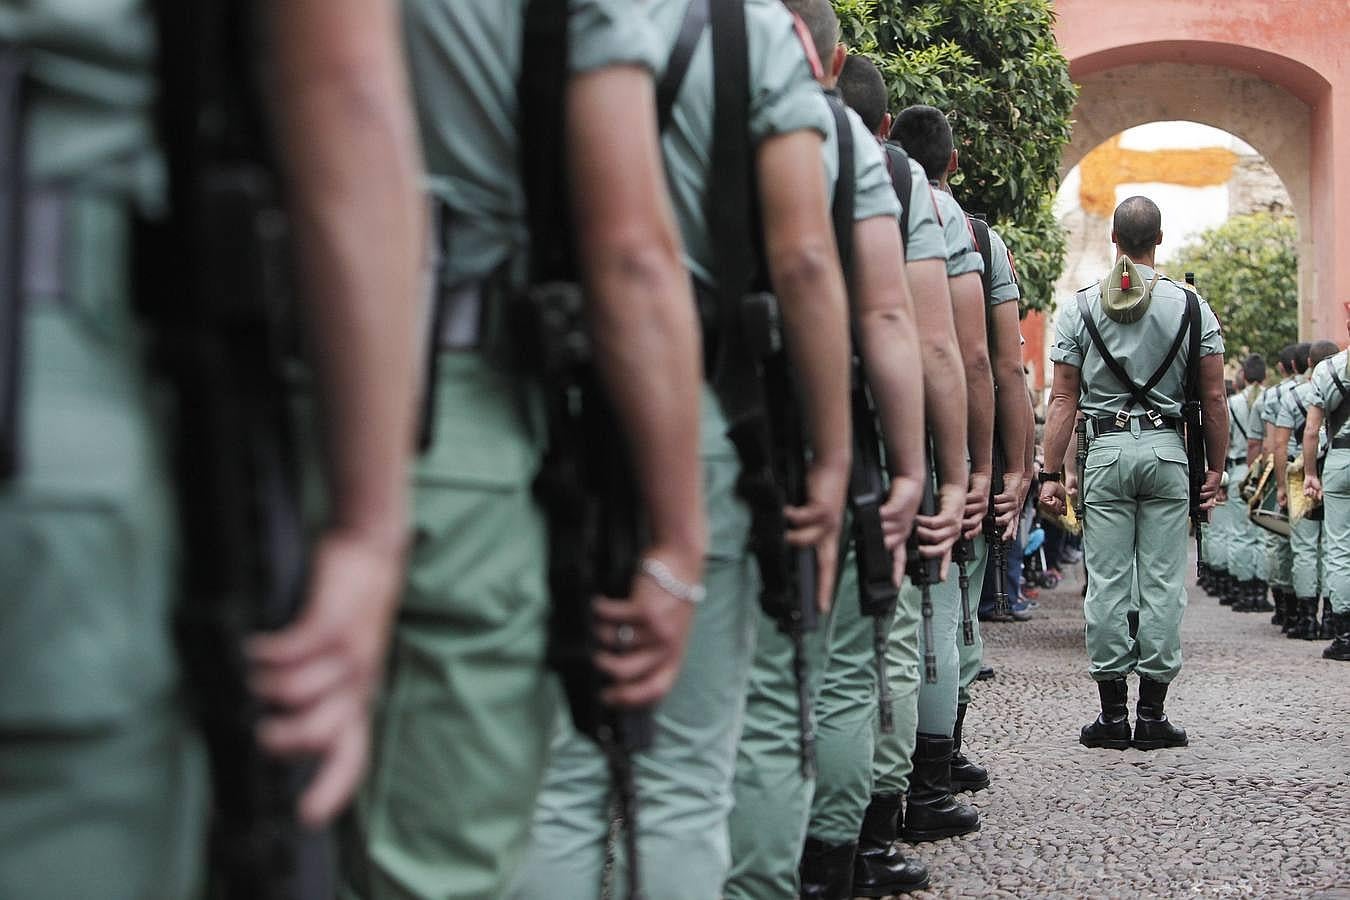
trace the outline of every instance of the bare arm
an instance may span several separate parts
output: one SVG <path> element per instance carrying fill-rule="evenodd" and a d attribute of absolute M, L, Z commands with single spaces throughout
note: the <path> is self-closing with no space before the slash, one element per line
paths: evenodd
<path fill-rule="evenodd" d="M 1277 487 L 1277 497 L 1281 506 L 1287 505 L 1287 477 L 1288 463 L 1287 452 L 1274 454 L 1274 475 Z M 1292 433 L 1292 428 L 1283 427 L 1276 425 L 1274 430 L 1276 443 L 1287 448 Z"/>
<path fill-rule="evenodd" d="M 649 74 L 635 67 L 619 65 L 576 76 L 568 86 L 566 148 L 579 261 L 584 277 L 597 366 L 629 442 L 651 538 L 644 554 L 661 560 L 684 582 L 700 582 L 707 541 L 699 454 L 699 408 L 702 377 L 700 342 L 690 281 L 681 256 L 681 244 L 666 188 L 663 165 L 655 130 L 631 127 L 632 121 L 655 121 L 654 94 Z M 646 706 L 664 697 L 678 674 L 693 613 L 692 604 L 673 598 L 640 574 L 634 581 L 628 602 L 597 602 L 598 635 L 604 643 L 624 624 L 637 630 L 630 652 L 597 654 L 596 663 L 616 681 L 604 694 L 606 701 L 626 706 Z"/>
<path fill-rule="evenodd" d="M 1303 446 L 1303 453 L 1305 477 L 1305 495 L 1314 500 L 1322 500 L 1322 486 L 1317 466 L 1317 459 L 1319 436 L 1324 420 L 1324 410 L 1322 406 L 1310 405 L 1308 409 L 1308 416 L 1304 431 Z"/>
<path fill-rule="evenodd" d="M 815 132 L 801 131 L 771 137 L 760 144 L 757 158 L 767 266 L 780 305 L 785 335 L 805 410 L 813 456 L 808 476 L 808 506 L 788 512 L 793 544 L 815 546 L 820 574 L 817 596 L 823 605 L 832 597 L 838 547 L 837 543 L 851 453 L 849 405 L 849 349 L 847 300 L 835 243 L 821 160 L 821 140 Z"/>
<path fill-rule="evenodd" d="M 893 218 L 874 217 L 854 225 L 854 311 L 868 383 L 876 403 L 888 452 L 894 467 L 887 517 L 891 519 L 897 553 L 903 557 L 905 543 L 901 536 L 908 534 L 921 496 L 926 465 L 924 449 L 923 379 L 912 363 L 920 356 L 912 303 L 903 265 L 903 248 L 897 224 Z"/>
<path fill-rule="evenodd" d="M 1044 440 L 1044 453 L 1047 460 L 1065 458 L 1072 437 L 1078 409 L 1081 373 L 1079 369 L 1066 363 L 1055 363 L 1051 397 L 1047 412 Z M 1063 483 L 1048 482 L 1040 486 L 1040 501 L 1060 514 L 1065 512 L 1066 489 Z M 1080 479 L 1079 492 L 1085 489 Z"/>
<path fill-rule="evenodd" d="M 1199 365 L 1200 398 L 1202 406 L 1208 470 L 1222 474 L 1226 466 L 1228 437 L 1230 430 L 1224 380 L 1223 355 L 1212 354 L 1202 358 Z"/>
<path fill-rule="evenodd" d="M 970 481 L 963 524 L 964 535 L 969 538 L 979 534 L 987 508 L 992 467 L 992 446 L 994 419 L 994 393 L 986 327 L 985 301 L 980 276 L 976 273 L 968 273 L 950 280 L 954 322 L 966 379 L 968 426 L 967 447 L 971 460 Z"/>
<path fill-rule="evenodd" d="M 939 516 L 932 522 L 921 521 L 918 536 L 922 544 L 936 556 L 945 555 L 958 536 L 965 504 L 968 475 L 965 458 L 967 435 L 966 383 L 953 318 L 945 261 L 940 258 L 908 262 L 906 268 L 918 328 L 923 370 L 925 420 L 933 436 L 935 463 L 939 485 Z"/>
<path fill-rule="evenodd" d="M 320 826 L 343 808 L 364 772 L 368 749 L 369 707 L 379 676 L 402 577 L 407 511 L 407 466 L 412 447 L 419 261 L 424 245 L 424 215 L 417 188 L 419 164 L 399 45 L 395 3 L 364 0 L 295 0 L 275 6 L 270 22 L 275 40 L 273 111 L 289 200 L 303 315 L 315 373 L 330 490 L 330 519 L 312 554 L 306 600 L 298 622 L 281 632 L 257 637 L 249 644 L 254 689 L 273 711 L 259 729 L 260 742 L 276 755 L 318 758 L 319 768 L 300 802 L 300 815 L 307 824 Z"/>
<path fill-rule="evenodd" d="M 1004 491 L 995 499 L 997 522 L 1005 532 L 1011 530 L 1011 523 L 1020 513 L 1026 484 L 1034 467 L 1034 428 L 1031 423 L 1033 419 L 1021 355 L 1021 340 L 1017 303 L 1005 302 L 993 307 L 992 322 L 994 333 L 991 337 L 994 391 L 995 415 L 999 445 L 993 452 L 1003 452 L 1006 465 Z"/>

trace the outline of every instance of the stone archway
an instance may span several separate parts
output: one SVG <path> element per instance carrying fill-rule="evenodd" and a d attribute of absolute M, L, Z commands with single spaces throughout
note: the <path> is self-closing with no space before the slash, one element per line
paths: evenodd
<path fill-rule="evenodd" d="M 1057 0 L 1057 35 L 1082 92 L 1074 115 L 1078 125 L 1065 158 L 1065 172 L 1095 146 L 1127 128 L 1152 121 L 1189 120 L 1211 125 L 1244 139 L 1271 163 L 1289 190 L 1299 222 L 1301 241 L 1301 330 L 1305 337 L 1345 338 L 1346 309 L 1342 301 L 1350 296 L 1350 67 L 1343 50 L 1350 38 L 1350 5 L 1341 0 L 1302 0 L 1282 14 L 1266 0 L 1135 0 L 1127 5 L 1105 0 Z"/>

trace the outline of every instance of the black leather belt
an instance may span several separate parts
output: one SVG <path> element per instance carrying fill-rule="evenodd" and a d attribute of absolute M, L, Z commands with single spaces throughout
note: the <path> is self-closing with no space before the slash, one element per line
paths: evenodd
<path fill-rule="evenodd" d="M 1331 449 L 1350 449 L 1350 435 L 1343 435 L 1336 438 L 1331 442 Z"/>
<path fill-rule="evenodd" d="M 1177 418 L 1165 416 L 1160 416 L 1155 419 L 1148 416 L 1134 416 L 1121 418 L 1114 416 L 1099 416 L 1091 418 L 1095 436 L 1115 433 L 1128 432 L 1132 431 L 1131 420 L 1137 420 L 1141 431 L 1170 430 L 1181 432 L 1183 428 L 1183 421 Z"/>

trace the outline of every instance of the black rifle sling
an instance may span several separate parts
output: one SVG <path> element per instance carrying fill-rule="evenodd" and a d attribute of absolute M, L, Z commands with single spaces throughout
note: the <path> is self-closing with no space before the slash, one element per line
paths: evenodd
<path fill-rule="evenodd" d="M 669 126 L 674 106 L 687 75 L 695 52 L 705 30 L 709 16 L 709 0 L 690 0 L 675 43 L 668 58 L 664 74 L 657 87 L 657 110 L 659 131 L 663 134 Z"/>
<path fill-rule="evenodd" d="M 902 148 L 890 142 L 881 142 L 894 190 L 901 205 L 900 228 L 902 243 L 908 244 L 912 185 L 913 180 L 908 156 Z"/>
<path fill-rule="evenodd" d="M 1335 412 L 1329 412 L 1326 423 L 1328 440 L 1333 440 L 1350 417 L 1350 403 L 1345 402 L 1350 398 L 1350 390 L 1337 373 L 1333 365 L 1330 372 L 1332 379 L 1340 393 L 1340 400 Z"/>
<path fill-rule="evenodd" d="M 1232 405 L 1232 399 L 1229 399 L 1228 404 L 1230 421 L 1235 424 L 1244 439 L 1249 439 L 1249 435 L 1248 430 L 1242 420 L 1243 417 L 1236 414 Z"/>
<path fill-rule="evenodd" d="M 1134 382 L 1121 364 L 1109 351 L 1093 318 L 1092 310 L 1085 291 L 1080 291 L 1076 297 L 1080 316 L 1089 333 L 1091 342 L 1116 380 L 1130 393 L 1131 399 L 1119 413 L 1127 416 L 1136 404 L 1153 414 L 1157 414 L 1157 407 L 1147 395 L 1158 384 L 1171 368 L 1188 333 L 1193 332 L 1191 341 L 1194 355 L 1188 362 L 1184 386 L 1187 396 L 1191 396 L 1192 384 L 1198 380 L 1198 375 L 1192 375 L 1192 366 L 1198 367 L 1199 339 L 1198 324 L 1195 324 L 1189 295 L 1179 331 L 1162 362 L 1142 388 Z"/>
<path fill-rule="evenodd" d="M 992 326 L 992 311 L 993 307 L 992 288 L 992 245 L 989 226 L 985 221 L 973 216 L 968 216 L 967 219 L 975 236 L 978 250 L 983 261 L 983 270 L 981 278 L 986 307 L 986 320 L 988 326 Z M 992 347 L 993 341 L 992 329 L 987 336 Z"/>
<path fill-rule="evenodd" d="M 565 144 L 564 92 L 567 84 L 569 59 L 569 0 L 529 0 L 524 15 L 518 95 L 521 120 L 518 166 L 524 184 L 530 239 L 530 267 L 532 284 L 568 278 L 574 273 L 570 221 L 566 192 L 565 154 L 559 151 Z"/>
<path fill-rule="evenodd" d="M 1195 291 L 1178 285 L 1185 295 L 1186 301 L 1185 314 L 1182 327 L 1183 332 L 1189 332 L 1188 354 L 1184 384 L 1185 394 L 1188 400 L 1198 402 L 1200 398 L 1199 369 L 1201 354 L 1201 329 L 1199 299 Z M 1146 393 L 1164 375 L 1160 371 L 1145 390 Z M 1180 333 L 1175 343 L 1180 344 Z"/>
<path fill-rule="evenodd" d="M 833 226 L 842 270 L 850 281 L 853 269 L 853 228 L 855 211 L 856 175 L 856 151 L 850 122 L 844 102 L 835 93 L 826 93 L 826 99 L 834 120 L 837 144 L 838 175 L 835 185 L 831 209 Z"/>
<path fill-rule="evenodd" d="M 25 170 L 25 129 L 26 61 L 17 49 L 0 42 L 0 481 L 13 476 L 18 469 L 19 443 L 18 434 L 24 289 L 23 279 Z"/>

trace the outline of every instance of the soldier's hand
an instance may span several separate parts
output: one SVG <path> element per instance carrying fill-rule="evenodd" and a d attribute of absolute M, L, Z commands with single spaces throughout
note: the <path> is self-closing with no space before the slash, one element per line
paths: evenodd
<path fill-rule="evenodd" d="M 269 709 L 257 729 L 260 745 L 277 756 L 318 760 L 318 769 L 299 802 L 301 821 L 315 828 L 328 822 L 346 806 L 364 776 L 369 751 L 370 709 L 378 687 L 405 568 L 402 541 L 383 541 L 334 529 L 320 539 L 313 553 L 307 597 L 298 621 L 280 632 L 252 637 L 246 646 L 252 690 Z"/>
<path fill-rule="evenodd" d="M 1223 473 L 1207 469 L 1201 491 L 1201 509 L 1208 510 L 1213 508 L 1219 491 L 1222 485 Z M 1285 488 L 1282 484 L 1278 489 L 1281 494 L 1285 493 Z"/>
<path fill-rule="evenodd" d="M 885 545 L 893 556 L 893 579 L 898 586 L 902 581 L 907 560 L 907 537 L 913 529 L 918 508 L 922 500 L 923 490 L 921 482 L 913 478 L 899 476 L 892 478 L 888 499 L 880 508 Z"/>
<path fill-rule="evenodd" d="M 981 472 L 971 472 L 962 520 L 962 536 L 968 539 L 973 539 L 981 533 L 988 508 L 990 492 L 990 474 Z"/>
<path fill-rule="evenodd" d="M 1323 499 L 1323 487 L 1319 476 L 1312 474 L 1306 474 L 1304 482 L 1304 493 L 1307 498 L 1315 502 L 1321 502 Z"/>
<path fill-rule="evenodd" d="M 1288 503 L 1288 496 L 1287 487 L 1284 483 L 1277 486 L 1277 500 L 1279 508 L 1283 509 L 1287 509 Z M 1203 491 L 1202 493 L 1202 499 L 1204 496 Z"/>
<path fill-rule="evenodd" d="M 1040 488 L 1038 502 L 1055 513 L 1062 515 L 1066 513 L 1067 507 L 1067 493 L 1065 485 L 1059 482 L 1045 482 Z"/>
<path fill-rule="evenodd" d="M 927 559 L 940 559 L 940 579 L 945 580 L 949 568 L 952 548 L 961 535 L 961 523 L 967 497 L 966 491 L 960 485 L 941 485 L 937 493 L 937 514 L 933 516 L 915 516 L 915 533 L 919 543 L 920 555 Z"/>
<path fill-rule="evenodd" d="M 817 590 L 817 604 L 821 613 L 828 612 L 832 601 L 841 525 L 848 475 L 847 460 L 841 465 L 825 463 L 817 460 L 812 463 L 807 475 L 807 504 L 785 507 L 785 516 L 788 525 L 787 542 L 796 547 L 815 547 L 818 573 Z"/>
<path fill-rule="evenodd" d="M 1004 483 L 1005 491 L 994 496 L 994 512 L 996 525 L 1006 542 L 1015 536 L 1018 519 L 1025 499 L 1025 486 L 1028 481 L 1022 473 L 1007 473 Z"/>
<path fill-rule="evenodd" d="M 593 603 L 595 637 L 600 648 L 593 656 L 593 663 L 613 681 L 601 694 L 604 703 L 623 708 L 644 708 L 658 703 L 673 687 L 682 665 L 696 609 L 694 602 L 676 596 L 662 587 L 650 576 L 640 573 L 635 576 L 629 597 L 624 601 L 598 597 Z M 702 581 L 702 559 L 688 560 L 669 550 L 650 547 L 645 556 L 662 561 L 681 582 L 691 585 Z"/>

